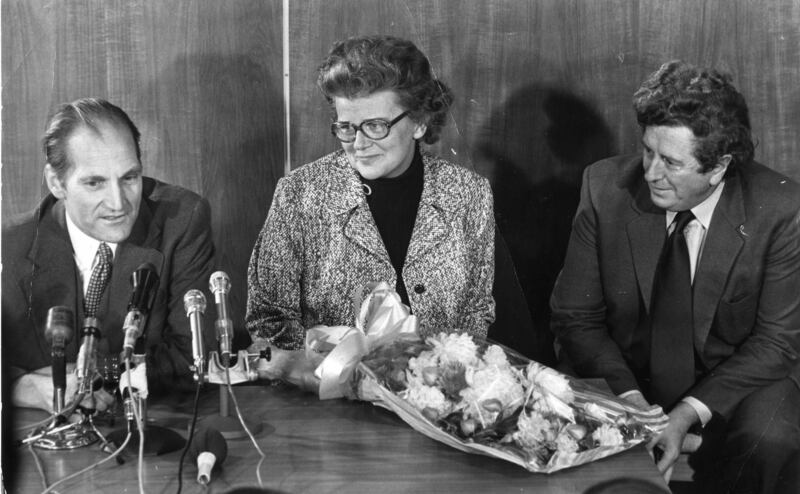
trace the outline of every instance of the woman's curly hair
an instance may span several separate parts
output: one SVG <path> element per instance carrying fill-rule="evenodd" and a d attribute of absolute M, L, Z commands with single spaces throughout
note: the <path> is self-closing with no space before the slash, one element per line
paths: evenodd
<path fill-rule="evenodd" d="M 733 86 L 731 76 L 718 71 L 697 67 L 679 60 L 674 60 L 664 64 L 646 80 L 634 94 L 633 105 L 642 130 L 650 126 L 687 126 L 696 137 L 695 156 L 705 172 L 713 168 L 724 154 L 730 154 L 732 158 L 729 170 L 753 160 L 754 148 L 751 133 L 748 108 L 742 94 Z"/>
<path fill-rule="evenodd" d="M 367 96 L 379 91 L 392 90 L 398 95 L 400 105 L 410 112 L 409 117 L 416 122 L 427 124 L 427 130 L 421 140 L 429 145 L 438 141 L 442 129 L 446 122 L 447 112 L 453 100 L 450 89 L 433 75 L 428 59 L 411 41 L 395 37 L 378 35 L 349 38 L 335 43 L 323 64 L 319 67 L 317 84 L 328 102 L 332 105 L 335 97 L 355 98 Z"/>

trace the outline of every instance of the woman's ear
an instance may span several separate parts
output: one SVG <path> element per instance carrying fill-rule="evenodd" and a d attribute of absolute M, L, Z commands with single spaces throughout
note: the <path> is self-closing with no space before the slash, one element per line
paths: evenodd
<path fill-rule="evenodd" d="M 53 167 L 49 163 L 45 165 L 44 172 L 44 177 L 49 190 L 57 199 L 65 199 L 66 195 L 66 190 L 63 182 Z"/>
<path fill-rule="evenodd" d="M 427 124 L 425 123 L 415 123 L 415 128 L 413 136 L 414 139 L 417 140 L 421 139 L 425 134 L 427 130 Z"/>

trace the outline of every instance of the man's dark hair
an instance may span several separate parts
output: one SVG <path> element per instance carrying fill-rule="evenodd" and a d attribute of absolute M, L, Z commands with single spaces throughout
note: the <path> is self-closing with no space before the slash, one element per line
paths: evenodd
<path fill-rule="evenodd" d="M 634 94 L 633 105 L 642 130 L 650 126 L 687 126 L 696 137 L 695 156 L 705 173 L 715 166 L 723 155 L 730 154 L 732 158 L 729 169 L 748 163 L 753 159 L 754 145 L 752 141 L 748 109 L 743 95 L 733 86 L 731 76 L 716 70 L 697 67 L 679 60 L 674 60 L 664 64 L 646 80 Z"/>
<path fill-rule="evenodd" d="M 137 159 L 141 160 L 140 141 L 140 133 L 135 125 L 124 111 L 106 100 L 93 98 L 83 98 L 59 106 L 48 122 L 42 143 L 47 162 L 56 172 L 58 177 L 63 179 L 64 175 L 70 166 L 67 150 L 67 142 L 71 135 L 78 129 L 83 127 L 88 128 L 99 134 L 101 124 L 109 124 L 126 128 L 130 131 L 135 144 Z"/>
<path fill-rule="evenodd" d="M 393 36 L 372 36 L 354 37 L 335 43 L 323 64 L 319 67 L 317 84 L 328 102 L 332 104 L 335 97 L 353 98 L 364 97 L 379 91 L 388 90 L 394 91 L 399 97 L 399 105 L 410 112 L 410 118 L 416 122 L 427 124 L 427 130 L 421 141 L 430 144 L 437 142 L 442 128 L 446 122 L 447 112 L 453 100 L 449 87 L 434 77 L 428 58 L 410 41 Z"/>

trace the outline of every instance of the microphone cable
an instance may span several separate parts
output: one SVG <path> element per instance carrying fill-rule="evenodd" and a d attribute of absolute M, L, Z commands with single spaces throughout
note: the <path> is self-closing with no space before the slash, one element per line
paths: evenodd
<path fill-rule="evenodd" d="M 144 424 L 139 414 L 136 398 L 134 397 L 132 384 L 131 383 L 131 362 L 130 357 L 126 357 L 124 361 L 126 378 L 127 382 L 126 385 L 131 402 L 131 407 L 133 411 L 135 422 L 138 429 L 139 441 L 137 472 L 138 481 L 140 494 L 144 494 L 143 467 L 143 457 L 145 437 L 143 428 Z M 132 434 L 129 430 L 129 436 Z"/>
<path fill-rule="evenodd" d="M 246 424 L 240 409 L 231 384 L 230 376 L 228 367 L 225 367 L 226 384 L 228 392 L 232 400 L 238 418 L 243 428 L 260 456 L 260 459 L 256 467 L 256 474 L 259 486 L 259 487 L 263 488 L 263 484 L 260 469 L 266 457 L 265 455 L 258 445 L 253 435 Z"/>
<path fill-rule="evenodd" d="M 34 459 L 35 465 L 40 476 L 44 490 L 48 488 L 47 481 L 46 474 L 45 474 L 41 460 L 33 447 L 33 443 L 29 443 L 28 448 L 30 452 Z"/>
<path fill-rule="evenodd" d="M 46 494 L 52 492 L 54 488 L 58 486 L 82 475 L 116 457 L 122 452 L 129 442 L 132 436 L 131 432 L 128 433 L 124 441 L 112 454 L 81 470 L 59 480 L 45 489 L 41 494 Z"/>
<path fill-rule="evenodd" d="M 191 444 L 195 431 L 198 413 L 198 408 L 200 393 L 202 385 L 202 381 L 198 381 L 195 394 L 193 408 L 191 423 L 190 422 L 189 436 L 180 458 L 179 462 L 178 477 L 178 486 L 176 494 L 180 494 L 182 489 L 182 477 L 184 462 L 186 456 Z"/>

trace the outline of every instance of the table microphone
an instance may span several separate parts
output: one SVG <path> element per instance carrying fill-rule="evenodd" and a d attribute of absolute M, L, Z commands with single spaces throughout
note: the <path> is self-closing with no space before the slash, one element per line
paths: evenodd
<path fill-rule="evenodd" d="M 131 274 L 132 291 L 127 314 L 123 324 L 124 339 L 123 344 L 123 361 L 131 358 L 137 339 L 142 335 L 145 319 L 151 307 L 159 280 L 155 267 L 150 263 L 144 263 Z"/>
<path fill-rule="evenodd" d="M 97 342 L 101 336 L 98 319 L 94 317 L 86 317 L 80 332 L 81 336 L 81 344 L 79 348 L 76 364 L 76 371 L 78 382 L 78 396 L 92 392 L 91 386 L 92 382 L 93 372 L 96 366 L 96 360 Z"/>
<path fill-rule="evenodd" d="M 196 433 L 191 445 L 189 452 L 190 456 L 196 464 L 198 468 L 197 482 L 206 486 L 211 480 L 211 473 L 214 467 L 223 463 L 227 455 L 227 444 L 225 439 L 220 432 L 216 429 L 208 427 L 202 429 Z"/>
<path fill-rule="evenodd" d="M 203 382 L 205 375 L 205 353 L 203 337 L 202 317 L 207 305 L 205 295 L 199 290 L 193 289 L 186 292 L 184 296 L 184 305 L 190 324 L 190 328 L 192 336 L 192 347 L 194 366 L 194 377 L 197 382 Z"/>
<path fill-rule="evenodd" d="M 219 342 L 219 350 L 222 363 L 225 367 L 229 367 L 231 354 L 231 342 L 233 330 L 232 325 L 232 321 L 229 315 L 229 308 L 227 296 L 230 290 L 230 278 L 224 271 L 217 271 L 210 276 L 209 285 L 210 291 L 214 294 L 217 312 L 217 318 L 215 322 L 215 326 Z"/>
<path fill-rule="evenodd" d="M 53 411 L 58 414 L 63 410 L 66 387 L 66 364 L 65 347 L 72 339 L 74 332 L 74 319 L 73 312 L 65 306 L 54 306 L 48 310 L 45 331 L 45 339 L 51 343 L 52 375 L 54 389 L 53 400 Z"/>

